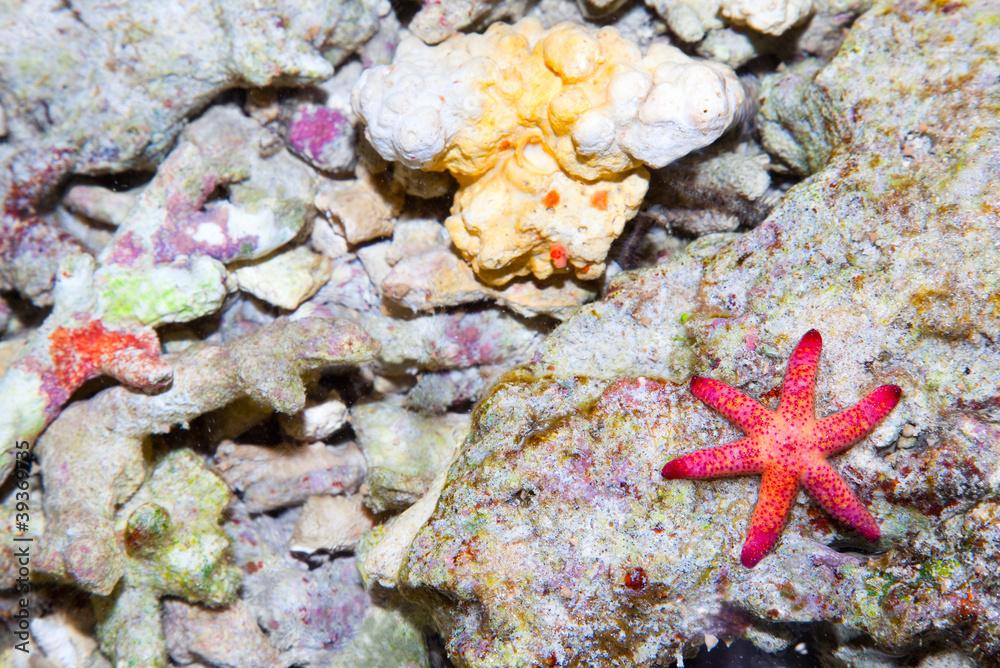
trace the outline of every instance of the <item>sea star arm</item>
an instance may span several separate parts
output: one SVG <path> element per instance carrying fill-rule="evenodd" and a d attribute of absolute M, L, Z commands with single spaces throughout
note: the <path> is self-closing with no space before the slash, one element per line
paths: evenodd
<path fill-rule="evenodd" d="M 784 418 L 801 422 L 815 419 L 814 403 L 816 378 L 822 346 L 822 338 L 819 332 L 813 328 L 804 335 L 790 357 L 784 379 L 778 411 Z"/>
<path fill-rule="evenodd" d="M 748 535 L 741 553 L 741 563 L 748 568 L 752 568 L 768 553 L 777 541 L 796 496 L 798 488 L 798 480 L 792 473 L 773 468 L 764 470 L 757 504 L 751 519 Z"/>
<path fill-rule="evenodd" d="M 868 434 L 898 403 L 902 390 L 897 385 L 883 385 L 870 393 L 851 408 L 819 420 L 815 426 L 816 446 L 819 452 L 825 455 L 830 455 L 842 451 Z"/>
<path fill-rule="evenodd" d="M 759 448 L 749 437 L 722 446 L 697 451 L 672 460 L 663 467 L 662 474 L 665 479 L 694 479 L 741 475 L 762 471 L 762 466 Z"/>
<path fill-rule="evenodd" d="M 759 432 L 768 427 L 773 423 L 771 412 L 755 400 L 736 389 L 722 382 L 713 379 L 701 377 L 694 377 L 691 381 L 690 390 L 695 396 L 741 428 L 746 433 L 754 433 Z"/>
<path fill-rule="evenodd" d="M 864 506 L 855 496 L 837 472 L 824 460 L 820 460 L 809 466 L 803 473 L 802 482 L 807 490 L 834 518 L 851 527 L 869 541 L 877 541 L 880 536 L 880 530 L 876 522 Z"/>

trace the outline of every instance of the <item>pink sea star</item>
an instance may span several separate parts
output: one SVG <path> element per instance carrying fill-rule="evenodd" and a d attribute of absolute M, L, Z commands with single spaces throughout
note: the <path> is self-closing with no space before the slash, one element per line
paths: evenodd
<path fill-rule="evenodd" d="M 661 470 L 666 479 L 698 479 L 761 473 L 762 479 L 758 501 L 751 519 L 748 535 L 741 554 L 741 561 L 746 568 L 754 567 L 775 544 L 801 484 L 834 518 L 853 528 L 870 541 L 877 541 L 881 533 L 876 522 L 825 458 L 842 451 L 865 437 L 898 404 L 902 389 L 895 385 L 881 385 L 848 410 L 817 420 L 814 407 L 815 382 L 822 345 L 820 333 L 811 329 L 803 337 L 789 360 L 778 409 L 772 411 L 731 386 L 713 379 L 694 376 L 691 382 L 692 393 L 743 430 L 747 437 L 719 447 L 697 451 L 670 461 Z"/>

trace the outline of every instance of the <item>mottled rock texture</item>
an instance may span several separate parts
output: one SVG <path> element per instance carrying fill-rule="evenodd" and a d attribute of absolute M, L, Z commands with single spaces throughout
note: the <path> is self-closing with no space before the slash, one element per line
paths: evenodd
<path fill-rule="evenodd" d="M 1000 328 L 1000 173 L 1000 135 L 996 126 L 1000 24 L 995 9 L 979 3 L 883 3 L 858 20 L 835 59 L 817 72 L 811 89 L 833 152 L 827 165 L 790 190 L 764 223 L 746 235 L 703 236 L 663 266 L 617 277 L 604 301 L 580 311 L 544 342 L 530 364 L 506 375 L 474 412 L 472 432 L 450 473 L 436 510 L 412 543 L 394 584 L 431 612 L 457 665 L 651 665 L 697 649 L 707 631 L 723 638 L 744 636 L 774 648 L 794 623 L 827 621 L 866 644 L 898 656 L 957 646 L 982 662 L 1000 654 L 1000 415 L 1000 356 L 995 337 Z M 736 438 L 740 434 L 690 395 L 685 383 L 694 372 L 733 384 L 773 407 L 786 357 L 802 333 L 815 326 L 826 340 L 816 393 L 819 416 L 845 408 L 879 384 L 893 382 L 904 388 L 901 404 L 868 439 L 831 461 L 880 522 L 883 538 L 872 552 L 802 495 L 776 550 L 751 571 L 736 560 L 759 483 L 751 477 L 705 482 L 663 481 L 658 470 L 671 457 Z"/>
<path fill-rule="evenodd" d="M 0 146 L 0 288 L 13 289 L 39 303 L 48 303 L 59 258 L 81 251 L 77 244 L 36 215 L 44 201 L 67 174 L 100 174 L 131 169 L 148 169 L 160 161 L 190 117 L 223 92 L 236 87 L 314 83 L 330 78 L 336 65 L 372 36 L 388 6 L 379 0 L 225 1 L 182 0 L 152 4 L 141 0 L 77 0 L 73 2 L 2 0 L 0 4 L 0 103 L 6 116 L 7 138 Z"/>

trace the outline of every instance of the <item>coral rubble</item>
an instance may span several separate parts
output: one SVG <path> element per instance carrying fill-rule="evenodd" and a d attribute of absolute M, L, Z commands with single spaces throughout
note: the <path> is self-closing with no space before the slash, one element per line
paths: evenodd
<path fill-rule="evenodd" d="M 143 453 L 145 439 L 247 396 L 277 411 L 292 414 L 305 407 L 305 392 L 301 376 L 312 370 L 369 359 L 377 349 L 374 343 L 352 324 L 319 319 L 304 319 L 290 322 L 283 319 L 223 346 L 195 346 L 172 358 L 173 382 L 169 390 L 149 396 L 120 387 L 110 388 L 85 401 L 71 404 L 39 440 L 37 451 L 46 474 L 43 506 L 47 522 L 40 566 L 50 574 L 71 579 L 79 588 L 104 595 L 110 594 L 125 570 L 125 559 L 114 526 L 114 510 L 140 487 L 147 471 Z"/>
<path fill-rule="evenodd" d="M 792 652 L 824 666 L 932 667 L 990 665 L 1000 653 L 1000 427 L 998 142 L 996 121 L 998 20 L 990 3 L 847 0 L 172 0 L 0 0 L 0 509 L 11 540 L 0 545 L 0 664 L 17 667 L 414 668 L 461 666 L 678 665 L 705 647 L 712 663 L 742 652 Z M 851 406 L 881 382 L 898 383 L 904 399 L 888 415 L 893 391 L 840 441 L 873 430 L 826 467 L 807 437 L 860 410 Z M 753 512 L 754 479 L 697 480 L 719 470 L 764 470 L 760 512 Z M 810 327 L 824 331 L 825 350 L 808 334 L 781 385 L 787 354 Z M 703 449 L 739 438 L 758 448 Z M 788 416 L 815 401 L 817 417 Z M 737 419 L 728 425 L 697 397 Z M 821 503 L 795 493 L 796 479 Z"/>
<path fill-rule="evenodd" d="M 10 471 L 10 445 L 16 438 L 32 441 L 80 385 L 97 375 L 108 374 L 129 385 L 151 391 L 169 384 L 171 368 L 159 358 L 159 343 L 153 328 L 167 323 L 186 322 L 218 310 L 228 293 L 226 264 L 260 258 L 291 240 L 305 223 L 312 196 L 313 176 L 284 150 L 262 157 L 256 140 L 265 131 L 231 107 L 215 107 L 184 131 L 183 137 L 95 261 L 87 254 L 70 255 L 63 263 L 52 313 L 34 333 L 27 349 L 0 379 L 0 398 L 9 407 L 0 418 L 0 478 Z M 220 189 L 229 195 L 224 199 L 212 199 Z"/>

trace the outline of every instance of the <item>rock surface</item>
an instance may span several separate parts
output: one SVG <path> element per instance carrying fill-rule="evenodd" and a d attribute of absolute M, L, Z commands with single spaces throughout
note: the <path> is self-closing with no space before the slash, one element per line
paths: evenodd
<path fill-rule="evenodd" d="M 417 534 L 393 584 L 432 613 L 456 665 L 650 665 L 694 652 L 709 632 L 721 638 L 746 637 L 773 650 L 785 644 L 794 623 L 826 621 L 864 645 L 897 655 L 958 646 L 981 662 L 1000 654 L 1000 582 L 994 565 L 1000 557 L 1000 355 L 994 337 L 1000 326 L 1000 187 L 997 117 L 999 24 L 988 6 L 883 3 L 858 20 L 835 59 L 817 73 L 811 93 L 825 116 L 833 156 L 824 168 L 790 190 L 766 221 L 746 235 L 701 237 L 668 263 L 614 280 L 604 301 L 580 311 L 544 342 L 531 363 L 505 376 L 474 412 L 472 429 L 430 519 Z M 711 375 L 771 404 L 788 353 L 805 330 L 820 328 L 826 341 L 816 400 L 820 416 L 845 408 L 881 382 L 901 384 L 904 400 L 874 434 L 832 463 L 872 510 L 884 534 L 873 554 L 802 496 L 774 552 L 751 571 L 736 561 L 758 483 L 752 478 L 694 482 L 661 480 L 659 469 L 670 457 L 733 439 L 739 433 L 689 394 L 685 384 L 692 373 Z"/>

